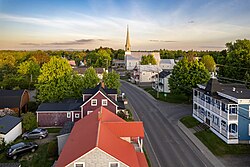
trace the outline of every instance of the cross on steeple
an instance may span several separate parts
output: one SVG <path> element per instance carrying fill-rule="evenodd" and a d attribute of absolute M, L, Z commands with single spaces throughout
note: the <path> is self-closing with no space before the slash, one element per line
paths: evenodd
<path fill-rule="evenodd" d="M 129 33 L 129 28 L 127 24 L 127 34 L 125 48 L 125 52 L 128 52 L 126 51 L 130 52 L 131 50 L 130 38 Z"/>

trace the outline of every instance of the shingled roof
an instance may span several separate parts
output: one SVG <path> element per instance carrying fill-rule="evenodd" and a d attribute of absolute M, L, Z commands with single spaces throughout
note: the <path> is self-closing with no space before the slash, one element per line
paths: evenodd
<path fill-rule="evenodd" d="M 19 108 L 20 106 L 21 101 L 23 93 L 28 90 L 0 90 L 0 109 L 7 108 Z"/>
<path fill-rule="evenodd" d="M 125 164 L 132 167 L 139 167 L 148 166 L 144 154 L 137 154 L 133 145 L 126 141 L 120 138 L 122 136 L 131 137 L 135 136 L 143 138 L 144 136 L 144 131 L 142 122 L 127 122 L 105 108 L 104 107 L 100 107 L 92 113 L 77 122 L 74 127 L 61 153 L 56 166 L 61 167 L 66 166 L 95 148 L 98 148 L 105 152 L 114 157 Z"/>
<path fill-rule="evenodd" d="M 0 118 L 0 133 L 2 134 L 6 134 L 11 130 L 17 125 L 21 122 L 21 118 L 8 115 L 4 115 L 6 116 Z"/>

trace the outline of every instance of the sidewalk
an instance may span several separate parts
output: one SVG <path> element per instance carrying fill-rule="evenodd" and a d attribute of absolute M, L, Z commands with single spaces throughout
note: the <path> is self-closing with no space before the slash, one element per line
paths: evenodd
<path fill-rule="evenodd" d="M 215 167 L 224 167 L 224 166 L 220 160 L 215 156 L 212 153 L 196 136 L 183 124 L 179 121 L 178 122 L 178 126 L 185 134 L 194 144 L 204 155 Z"/>

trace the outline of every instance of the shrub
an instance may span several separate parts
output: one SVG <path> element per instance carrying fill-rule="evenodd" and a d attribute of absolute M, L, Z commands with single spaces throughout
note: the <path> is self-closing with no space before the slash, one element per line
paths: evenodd
<path fill-rule="evenodd" d="M 53 157 L 57 156 L 57 152 L 58 154 L 57 149 L 58 149 L 57 146 L 57 142 L 55 141 L 51 141 L 48 146 L 47 153 L 48 151 L 48 155 L 49 157 Z"/>

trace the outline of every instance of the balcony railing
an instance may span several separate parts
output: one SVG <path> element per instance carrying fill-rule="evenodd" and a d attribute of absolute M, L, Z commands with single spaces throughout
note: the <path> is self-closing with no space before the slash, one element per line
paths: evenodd
<path fill-rule="evenodd" d="M 219 125 L 216 124 L 212 122 L 212 127 L 219 132 L 220 130 L 220 129 Z"/>
<path fill-rule="evenodd" d="M 227 130 L 222 128 L 221 130 L 221 134 L 226 137 L 227 137 Z"/>
<path fill-rule="evenodd" d="M 238 133 L 229 133 L 229 138 L 232 139 L 237 139 L 238 137 Z"/>
<path fill-rule="evenodd" d="M 237 121 L 238 119 L 238 115 L 236 114 L 229 114 L 229 120 L 232 121 Z"/>

